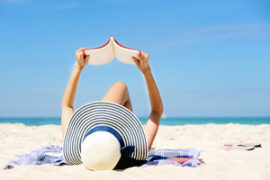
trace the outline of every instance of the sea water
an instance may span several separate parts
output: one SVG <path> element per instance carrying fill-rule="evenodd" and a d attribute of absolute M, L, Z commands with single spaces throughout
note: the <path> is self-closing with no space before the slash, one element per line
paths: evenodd
<path fill-rule="evenodd" d="M 168 117 L 166 118 L 162 118 L 161 123 L 163 125 L 175 126 L 176 125 L 197 124 L 206 124 L 210 123 L 219 124 L 229 124 L 227 123 L 244 124 L 254 125 L 265 124 L 270 124 L 270 117 Z M 0 123 L 21 123 L 26 125 L 28 126 L 51 125 L 49 124 L 56 125 L 60 125 L 61 121 L 60 117 L 29 117 L 0 117 Z M 146 123 L 147 119 L 146 117 L 139 117 L 139 120 L 144 124 Z"/>

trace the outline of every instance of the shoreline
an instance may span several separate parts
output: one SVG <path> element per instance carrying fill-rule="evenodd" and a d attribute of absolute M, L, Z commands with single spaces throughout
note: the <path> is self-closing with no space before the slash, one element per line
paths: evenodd
<path fill-rule="evenodd" d="M 262 124 L 270 124 L 270 117 L 169 117 L 165 118 L 162 118 L 160 124 L 163 125 L 175 126 L 182 125 L 195 125 L 200 124 L 198 125 L 211 124 L 220 124 L 224 125 L 232 123 L 235 124 L 259 125 Z M 38 126 L 43 125 L 60 125 L 61 121 L 60 117 L 55 117 L 57 118 L 51 117 L 52 118 L 46 117 L 0 117 L 0 124 L 3 123 L 10 123 L 14 124 L 21 123 L 28 126 L 34 125 Z M 139 117 L 139 121 L 140 120 L 142 124 L 146 124 L 147 118 L 145 117 Z"/>

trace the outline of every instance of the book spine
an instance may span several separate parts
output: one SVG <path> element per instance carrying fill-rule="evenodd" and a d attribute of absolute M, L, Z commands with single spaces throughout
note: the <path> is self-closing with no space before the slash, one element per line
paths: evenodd
<path fill-rule="evenodd" d="M 115 56 L 115 47 L 114 49 L 115 45 L 115 40 L 113 36 L 111 36 L 110 40 L 112 43 L 112 51 L 114 58 Z"/>

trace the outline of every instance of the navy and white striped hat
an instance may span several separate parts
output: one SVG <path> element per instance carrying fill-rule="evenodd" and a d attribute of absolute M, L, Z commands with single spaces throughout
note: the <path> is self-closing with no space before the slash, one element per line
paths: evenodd
<path fill-rule="evenodd" d="M 96 131 L 107 131 L 113 134 L 117 139 L 122 147 L 133 147 L 132 153 L 129 153 L 130 158 L 137 160 L 146 160 L 148 152 L 147 143 L 144 131 L 142 125 L 136 116 L 128 109 L 116 103 L 108 102 L 96 101 L 84 105 L 77 109 L 72 116 L 66 131 L 63 147 L 63 154 L 66 161 L 69 165 L 77 165 L 82 163 L 81 156 L 81 145 L 85 137 L 92 133 Z"/>

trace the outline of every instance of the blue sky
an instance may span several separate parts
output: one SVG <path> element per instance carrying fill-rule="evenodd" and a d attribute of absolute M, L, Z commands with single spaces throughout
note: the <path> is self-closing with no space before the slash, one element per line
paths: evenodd
<path fill-rule="evenodd" d="M 164 103 L 166 116 L 270 116 L 270 1 L 262 0 L 191 1 L 169 0 L 165 1 L 115 0 L 91 1 L 13 0 L 0 0 L 0 84 L 0 116 L 60 116 L 61 106 L 61 100 L 75 61 L 74 51 L 81 47 L 92 48 L 104 44 L 112 34 L 121 43 L 127 46 L 145 51 L 150 55 L 150 64 Z M 83 70 L 75 102 L 75 108 L 90 101 L 99 100 L 110 86 L 116 81 L 124 81 L 128 86 L 135 113 L 140 116 L 147 116 L 150 110 L 144 78 L 135 66 L 123 64 L 115 60 L 106 66 L 88 66 Z"/>

